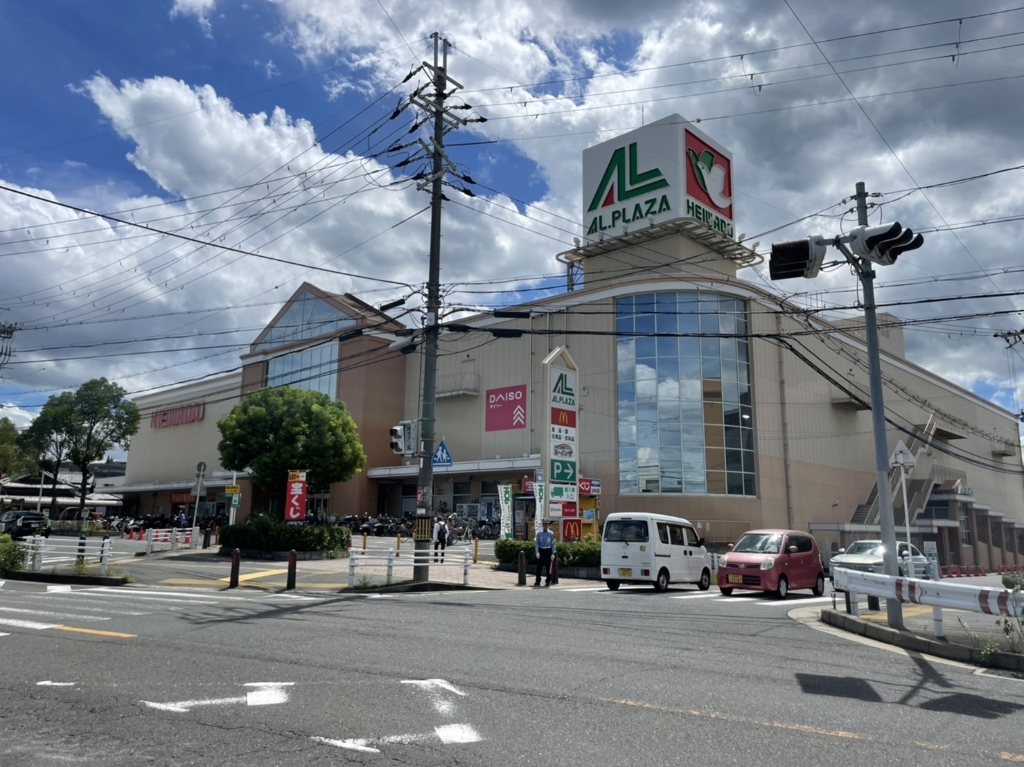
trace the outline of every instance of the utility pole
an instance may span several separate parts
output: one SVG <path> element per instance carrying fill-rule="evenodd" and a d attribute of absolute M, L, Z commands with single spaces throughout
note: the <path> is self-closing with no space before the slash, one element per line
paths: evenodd
<path fill-rule="evenodd" d="M 871 406 L 875 454 L 877 493 L 881 534 L 884 549 L 883 562 L 885 575 L 895 577 L 898 573 L 893 504 L 889 475 L 889 467 L 882 385 L 880 356 L 873 282 L 875 275 L 872 262 L 865 258 L 851 258 L 864 290 L 865 333 L 867 344 Z M 864 182 L 857 182 L 855 195 L 859 225 L 867 226 L 868 222 L 865 186 Z M 886 600 L 888 625 L 893 628 L 903 629 L 902 605 L 896 600 Z"/>
<path fill-rule="evenodd" d="M 434 67 L 423 65 L 433 72 L 434 95 L 432 103 L 423 101 L 420 105 L 433 114 L 432 174 L 421 186 L 425 188 L 428 180 L 431 187 L 431 220 L 426 312 L 424 323 L 423 368 L 421 408 L 419 430 L 417 501 L 414 535 L 415 564 L 413 570 L 413 582 L 425 582 L 429 581 L 429 565 L 427 559 L 430 546 L 432 514 L 433 469 L 432 460 L 434 450 L 436 386 L 440 304 L 440 256 L 441 240 L 442 184 L 445 170 L 443 153 L 446 115 L 444 104 L 446 98 L 448 43 L 435 32 L 432 36 L 434 43 Z"/>

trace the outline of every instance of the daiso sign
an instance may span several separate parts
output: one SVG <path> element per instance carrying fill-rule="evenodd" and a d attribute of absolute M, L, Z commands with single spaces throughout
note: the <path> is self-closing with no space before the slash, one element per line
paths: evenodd
<path fill-rule="evenodd" d="M 517 385 L 487 390 L 485 400 L 486 413 L 485 420 L 485 432 L 515 429 L 526 429 L 527 389 L 526 385 Z"/>

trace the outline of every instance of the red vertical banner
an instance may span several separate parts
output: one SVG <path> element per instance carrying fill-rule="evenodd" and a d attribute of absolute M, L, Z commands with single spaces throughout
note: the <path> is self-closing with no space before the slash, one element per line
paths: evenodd
<path fill-rule="evenodd" d="M 284 518 L 285 522 L 302 522 L 306 520 L 307 491 L 306 471 L 289 471 L 286 504 Z"/>

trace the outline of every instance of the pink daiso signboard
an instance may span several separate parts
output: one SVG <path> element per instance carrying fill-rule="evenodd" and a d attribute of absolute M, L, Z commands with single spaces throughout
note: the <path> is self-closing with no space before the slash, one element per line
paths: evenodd
<path fill-rule="evenodd" d="M 485 428 L 486 432 L 516 429 L 526 429 L 527 385 L 516 385 L 486 391 L 485 405 L 486 409 Z"/>

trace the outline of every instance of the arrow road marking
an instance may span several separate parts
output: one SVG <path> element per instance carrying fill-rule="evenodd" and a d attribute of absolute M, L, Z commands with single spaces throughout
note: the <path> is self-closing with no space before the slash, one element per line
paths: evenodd
<path fill-rule="evenodd" d="M 375 738 L 335 739 L 313 736 L 311 740 L 336 747 L 367 753 L 380 753 L 380 749 L 371 745 L 409 744 L 431 740 L 435 738 L 439 739 L 442 744 L 457 744 L 478 742 L 484 740 L 470 724 L 451 724 L 435 728 L 434 733 L 424 734 L 408 734 Z"/>
<path fill-rule="evenodd" d="M 187 712 L 192 708 L 202 706 L 225 705 L 241 703 L 250 706 L 274 705 L 288 702 L 288 692 L 286 688 L 295 683 L 248 683 L 242 686 L 258 688 L 248 692 L 243 696 L 223 698 L 185 701 L 166 703 L 159 703 L 147 701 L 140 701 L 145 705 L 155 709 L 181 713 Z"/>
<path fill-rule="evenodd" d="M 465 693 L 446 680 L 440 679 L 430 679 L 426 680 L 402 680 L 401 684 L 409 684 L 419 687 L 427 692 L 432 704 L 440 714 L 451 715 L 454 711 L 454 705 L 451 701 L 445 700 L 442 691 L 450 692 L 460 696 L 465 696 Z"/>

